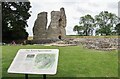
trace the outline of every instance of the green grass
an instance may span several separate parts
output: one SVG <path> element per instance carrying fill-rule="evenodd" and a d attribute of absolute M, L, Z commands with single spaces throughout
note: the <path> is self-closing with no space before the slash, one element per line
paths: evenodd
<path fill-rule="evenodd" d="M 84 48 L 81 46 L 72 46 L 64 47 L 48 46 L 32 45 L 23 45 L 21 46 L 2 46 L 2 73 L 3 77 L 17 77 L 22 76 L 24 75 L 14 74 L 9 74 L 8 75 L 7 70 L 16 54 L 18 50 L 22 48 L 27 49 L 51 49 L 56 48 L 60 50 L 59 55 L 59 61 L 58 65 L 57 74 L 53 76 L 58 77 L 117 77 L 118 75 L 118 52 L 114 50 L 115 51 L 101 51 L 88 49 Z M 39 76 L 37 75 L 32 75 L 35 76 Z"/>

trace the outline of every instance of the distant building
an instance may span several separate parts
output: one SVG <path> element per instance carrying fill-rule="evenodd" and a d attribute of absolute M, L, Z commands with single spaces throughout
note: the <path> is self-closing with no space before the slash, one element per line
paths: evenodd
<path fill-rule="evenodd" d="M 118 15 L 120 18 L 120 0 L 118 3 Z"/>

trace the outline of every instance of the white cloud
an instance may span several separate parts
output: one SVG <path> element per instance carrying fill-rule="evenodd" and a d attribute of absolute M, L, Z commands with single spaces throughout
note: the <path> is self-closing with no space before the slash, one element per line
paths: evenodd
<path fill-rule="evenodd" d="M 107 7 L 112 9 L 116 9 L 118 6 L 117 2 L 112 2 L 108 4 Z M 116 4 L 117 4 L 117 5 L 116 6 Z"/>

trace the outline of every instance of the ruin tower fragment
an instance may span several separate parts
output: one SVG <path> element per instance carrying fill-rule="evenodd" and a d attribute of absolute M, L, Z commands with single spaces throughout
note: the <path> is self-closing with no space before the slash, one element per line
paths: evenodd
<path fill-rule="evenodd" d="M 33 29 L 33 40 L 41 40 L 48 39 L 52 40 L 56 39 L 54 40 L 64 39 L 66 35 L 66 30 L 65 29 L 67 21 L 66 18 L 65 9 L 64 8 L 60 8 L 60 11 L 52 11 L 51 14 L 51 21 L 47 29 L 47 21 L 48 23 L 47 16 L 47 12 L 43 12 L 39 13 L 36 20 L 35 21 Z"/>
<path fill-rule="evenodd" d="M 46 39 L 46 34 L 47 20 L 47 12 L 42 12 L 40 13 L 39 13 L 36 20 L 34 24 L 33 31 L 33 39 L 35 40 Z"/>
<path fill-rule="evenodd" d="M 61 8 L 60 11 L 52 11 L 51 14 L 51 20 L 50 24 L 48 28 L 47 37 L 50 39 L 64 39 L 66 34 L 66 29 L 65 31 L 66 23 L 66 16 L 64 8 Z"/>

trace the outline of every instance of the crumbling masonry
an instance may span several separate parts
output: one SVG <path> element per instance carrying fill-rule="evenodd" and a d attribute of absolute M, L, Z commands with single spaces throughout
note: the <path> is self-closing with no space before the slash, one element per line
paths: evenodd
<path fill-rule="evenodd" d="M 66 23 L 66 16 L 64 8 L 61 8 L 60 11 L 52 11 L 51 14 L 51 21 L 47 29 L 47 21 L 48 23 L 47 16 L 47 12 L 43 12 L 39 13 L 35 22 L 33 29 L 33 40 L 39 40 L 50 39 L 54 39 L 52 40 L 57 39 L 64 39 L 66 34 L 66 29 L 65 31 Z"/>

